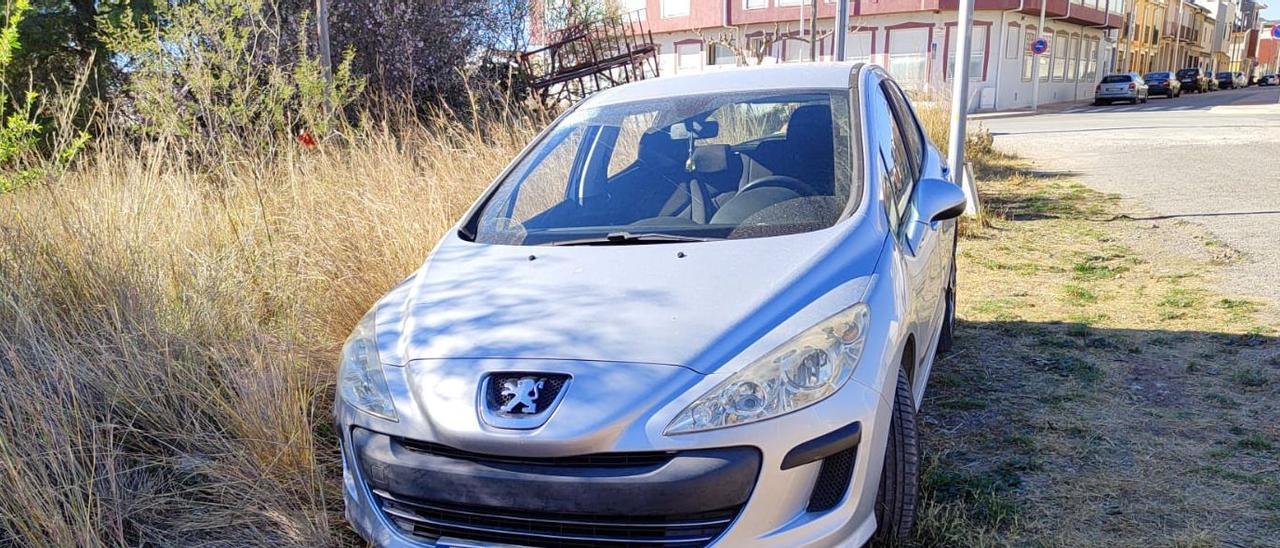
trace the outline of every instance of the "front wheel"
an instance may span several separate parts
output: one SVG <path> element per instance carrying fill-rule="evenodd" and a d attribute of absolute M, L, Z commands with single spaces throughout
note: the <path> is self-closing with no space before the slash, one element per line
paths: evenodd
<path fill-rule="evenodd" d="M 877 526 L 875 537 L 878 544 L 899 544 L 911 538 L 917 508 L 919 476 L 919 459 L 915 409 L 910 385 L 904 368 L 899 368 L 888 439 L 875 507 Z"/>

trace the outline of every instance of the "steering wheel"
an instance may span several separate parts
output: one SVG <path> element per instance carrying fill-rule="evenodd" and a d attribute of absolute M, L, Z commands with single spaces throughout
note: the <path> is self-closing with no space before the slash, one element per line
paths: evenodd
<path fill-rule="evenodd" d="M 772 187 L 776 187 L 791 190 L 803 196 L 817 196 L 821 194 L 815 188 L 799 179 L 793 177 L 777 175 L 773 175 L 755 179 L 747 183 L 740 191 L 740 193 L 757 188 Z"/>

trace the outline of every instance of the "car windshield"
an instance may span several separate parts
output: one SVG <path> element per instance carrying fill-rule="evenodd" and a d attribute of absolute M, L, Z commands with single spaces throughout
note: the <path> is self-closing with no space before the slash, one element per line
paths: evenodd
<path fill-rule="evenodd" d="M 758 91 L 734 94 L 712 94 L 659 99 L 579 109 L 556 124 L 502 180 L 464 230 L 479 243 L 515 245 L 611 245 L 751 238 L 807 232 L 832 226 L 862 189 L 852 168 L 848 91 L 813 91 Z"/>
<path fill-rule="evenodd" d="M 1126 83 L 1131 82 L 1131 77 L 1127 75 L 1110 75 L 1112 76 L 1107 76 L 1102 79 L 1101 83 L 1107 84 L 1114 83 Z"/>
<path fill-rule="evenodd" d="M 1180 78 L 1185 77 L 1193 77 L 1198 75 L 1198 69 L 1182 69 L 1177 73 Z"/>
<path fill-rule="evenodd" d="M 1168 73 L 1150 73 L 1145 76 L 1145 80 L 1164 80 L 1168 78 Z"/>
<path fill-rule="evenodd" d="M 1230 73 L 1224 73 L 1218 73 L 1218 78 L 1223 79 L 1231 78 L 1234 76 Z"/>

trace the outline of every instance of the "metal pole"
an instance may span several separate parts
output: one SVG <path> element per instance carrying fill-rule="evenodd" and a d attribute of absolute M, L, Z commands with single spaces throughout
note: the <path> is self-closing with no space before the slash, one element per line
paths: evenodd
<path fill-rule="evenodd" d="M 809 34 L 809 48 L 810 60 L 815 62 L 819 60 L 817 29 L 818 9 L 818 0 L 813 0 L 812 3 Z"/>
<path fill-rule="evenodd" d="M 327 2 L 326 0 L 316 0 L 316 14 L 320 63 L 327 83 L 332 86 L 333 80 L 332 71 Z"/>
<path fill-rule="evenodd" d="M 1174 41 L 1174 46 L 1172 54 L 1173 58 L 1172 63 L 1174 67 L 1173 70 L 1179 70 L 1181 63 L 1179 56 L 1180 45 L 1182 33 L 1182 16 L 1184 1 L 1179 0 L 1178 9 L 1176 13 L 1174 26 L 1175 30 Z"/>
<path fill-rule="evenodd" d="M 1042 54 L 1033 54 L 1033 86 L 1032 111 L 1038 111 L 1039 101 L 1040 79 L 1040 70 Z M 1038 38 L 1044 38 L 1045 31 L 1046 3 L 1047 0 L 1041 0 L 1038 34 Z"/>
<path fill-rule="evenodd" d="M 952 74 L 953 80 L 951 123 L 949 139 L 949 169 L 956 181 L 963 184 L 965 159 L 964 150 L 968 109 L 969 59 L 971 55 L 971 33 L 973 21 L 973 10 L 974 0 L 961 0 L 959 4 L 957 46 L 955 54 L 955 69 Z"/>
<path fill-rule="evenodd" d="M 835 47 L 835 61 L 844 61 L 846 58 L 846 48 L 848 28 L 848 4 L 850 0 L 837 0 L 836 28 Z"/>

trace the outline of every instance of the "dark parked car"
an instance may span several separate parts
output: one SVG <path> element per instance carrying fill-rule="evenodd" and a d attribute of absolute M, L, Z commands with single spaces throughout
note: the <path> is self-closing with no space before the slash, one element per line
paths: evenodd
<path fill-rule="evenodd" d="M 1145 75 L 1143 78 L 1148 85 L 1150 95 L 1164 95 L 1171 99 L 1180 96 L 1182 88 L 1178 79 L 1170 72 L 1153 72 Z"/>
<path fill-rule="evenodd" d="M 1219 89 L 1234 89 L 1246 87 L 1246 83 L 1243 74 L 1239 72 L 1218 72 L 1216 79 Z"/>
<path fill-rule="evenodd" d="M 1180 83 L 1182 91 L 1197 93 L 1202 93 L 1210 90 L 1209 83 L 1212 79 L 1200 68 L 1185 68 L 1177 71 L 1177 78 Z"/>

